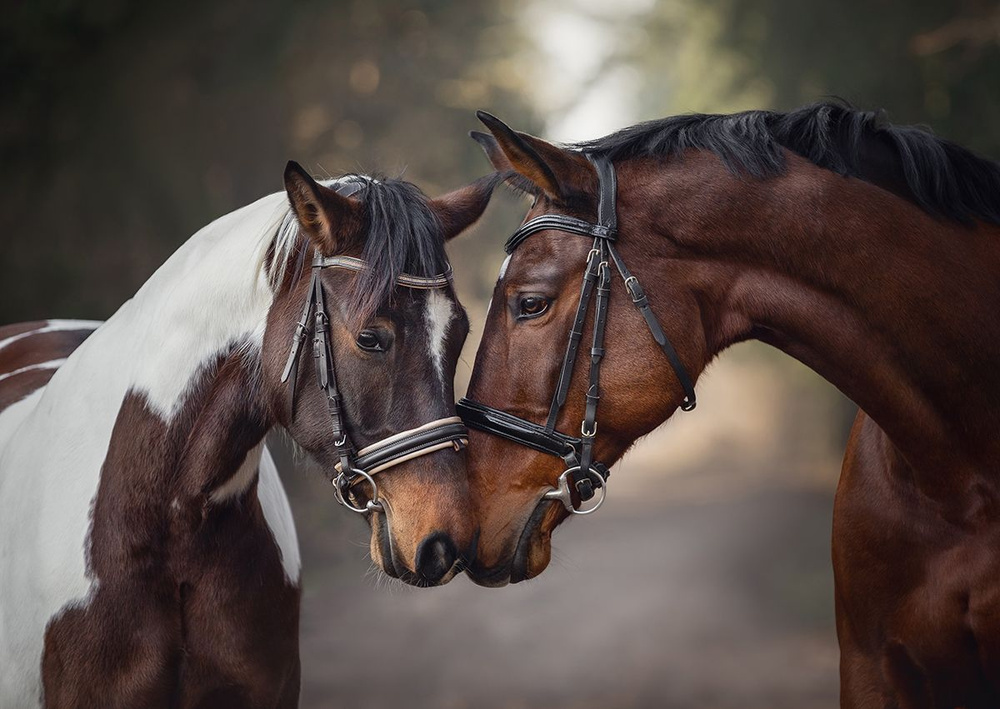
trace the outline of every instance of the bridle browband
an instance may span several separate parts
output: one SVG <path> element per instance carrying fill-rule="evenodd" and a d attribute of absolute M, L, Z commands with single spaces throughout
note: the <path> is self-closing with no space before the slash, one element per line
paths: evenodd
<path fill-rule="evenodd" d="M 329 335 L 329 324 L 324 291 L 320 275 L 323 268 L 336 268 L 359 272 L 366 267 L 364 260 L 347 256 L 324 256 L 317 252 L 312 262 L 309 290 L 301 315 L 295 329 L 289 354 L 280 381 L 290 383 L 291 409 L 294 418 L 299 355 L 311 330 L 313 334 L 313 355 L 315 359 L 318 383 L 326 396 L 335 451 L 340 460 L 335 465 L 336 474 L 332 480 L 337 501 L 352 511 L 360 513 L 383 510 L 374 475 L 404 462 L 442 450 L 451 449 L 459 452 L 467 443 L 467 429 L 458 416 L 442 418 L 390 436 L 355 452 L 347 431 Z M 443 274 L 427 277 L 401 273 L 396 280 L 396 285 L 414 289 L 430 290 L 449 287 L 452 277 L 450 265 Z M 371 486 L 370 498 L 363 507 L 352 504 L 350 499 L 352 487 L 363 479 Z M 356 182 L 336 187 L 342 196 L 350 196 L 361 188 Z"/>
<path fill-rule="evenodd" d="M 509 255 L 533 234 L 548 230 L 560 231 L 594 239 L 588 255 L 579 301 L 546 423 L 541 425 L 501 410 L 464 398 L 456 406 L 467 427 L 495 435 L 546 454 L 562 458 L 568 468 L 559 477 L 557 487 L 545 494 L 543 499 L 559 500 L 570 513 L 591 514 L 604 503 L 609 467 L 593 460 L 593 447 L 597 432 L 597 408 L 601 395 L 600 380 L 611 280 L 610 263 L 614 265 L 621 276 L 632 301 L 644 319 L 651 334 L 664 353 L 685 393 L 680 409 L 689 411 L 696 407 L 696 397 L 692 380 L 652 310 L 640 282 L 627 268 L 616 248 L 617 230 L 616 200 L 617 192 L 616 174 L 612 163 L 606 157 L 585 154 L 597 171 L 599 186 L 597 224 L 566 215 L 546 214 L 527 221 L 509 237 L 504 248 Z M 585 410 L 579 438 L 555 430 L 559 413 L 565 403 L 586 322 L 588 306 L 595 299 L 589 379 L 585 399 Z M 601 494 L 596 504 L 587 510 L 574 504 L 570 483 L 581 504 L 593 498 L 599 488 Z"/>

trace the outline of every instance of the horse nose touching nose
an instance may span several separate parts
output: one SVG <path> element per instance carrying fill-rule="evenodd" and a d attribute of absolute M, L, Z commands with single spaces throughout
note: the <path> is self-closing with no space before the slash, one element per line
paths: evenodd
<path fill-rule="evenodd" d="M 442 532 L 435 532 L 424 539 L 420 544 L 416 552 L 415 565 L 417 574 L 426 581 L 432 584 L 440 582 L 454 566 L 458 556 L 456 545 L 449 535 Z"/>

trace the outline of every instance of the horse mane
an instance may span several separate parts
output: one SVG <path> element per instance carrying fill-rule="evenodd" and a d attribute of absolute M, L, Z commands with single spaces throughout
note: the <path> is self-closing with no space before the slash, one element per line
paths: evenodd
<path fill-rule="evenodd" d="M 357 323 L 365 323 L 381 308 L 392 304 L 398 276 L 404 272 L 420 276 L 438 275 L 448 268 L 441 225 L 429 205 L 426 197 L 418 187 L 404 180 L 360 175 L 348 175 L 337 179 L 320 181 L 324 186 L 333 187 L 354 181 L 362 188 L 352 196 L 363 203 L 366 231 L 361 237 L 361 257 L 365 262 L 365 268 L 358 275 L 354 291 L 348 306 L 348 318 Z M 305 265 L 306 249 L 300 237 L 298 221 L 289 206 L 278 228 L 271 246 L 269 277 L 273 287 L 278 287 L 284 280 L 289 259 L 296 253 L 296 278 Z M 344 251 L 358 247 L 358 243 L 344 245 Z"/>
<path fill-rule="evenodd" d="M 786 112 L 756 110 L 730 114 L 685 114 L 638 124 L 599 139 L 576 144 L 570 147 L 618 160 L 640 157 L 676 157 L 688 149 L 708 150 L 718 156 L 732 173 L 764 178 L 784 173 L 786 166 L 783 147 L 839 175 L 856 177 L 885 186 L 933 215 L 968 223 L 977 220 L 1000 225 L 1000 164 L 981 157 L 952 142 L 933 135 L 926 127 L 891 125 L 884 111 L 859 111 L 845 103 L 821 102 Z"/>

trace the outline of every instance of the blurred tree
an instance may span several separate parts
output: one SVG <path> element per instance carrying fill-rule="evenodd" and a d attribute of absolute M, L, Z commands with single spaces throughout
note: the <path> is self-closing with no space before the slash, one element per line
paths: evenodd
<path fill-rule="evenodd" d="M 624 48 L 619 60 L 641 66 L 647 85 L 642 113 L 651 117 L 686 111 L 722 111 L 767 107 L 785 109 L 830 96 L 839 96 L 863 108 L 886 108 L 894 122 L 929 124 L 940 134 L 996 158 L 1000 156 L 1000 95 L 997 91 L 1000 68 L 1000 4 L 993 0 L 849 0 L 837 3 L 795 0 L 660 0 L 647 11 L 642 40 Z"/>
<path fill-rule="evenodd" d="M 413 163 L 406 176 L 434 194 L 487 171 L 488 165 L 464 134 L 475 125 L 471 109 L 501 102 L 512 116 L 528 117 L 515 80 L 493 66 L 518 49 L 511 3 L 378 0 L 282 2 L 132 3 L 121 0 L 44 0 L 5 6 L 0 27 L 0 255 L 0 322 L 55 316 L 107 317 L 183 241 L 209 220 L 279 188 L 284 161 L 293 157 L 320 175 L 364 170 L 397 173 Z"/>

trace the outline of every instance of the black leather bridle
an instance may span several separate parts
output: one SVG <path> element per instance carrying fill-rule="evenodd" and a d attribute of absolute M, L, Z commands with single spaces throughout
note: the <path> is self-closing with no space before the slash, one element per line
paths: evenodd
<path fill-rule="evenodd" d="M 464 398 L 457 405 L 458 412 L 467 427 L 495 435 L 546 454 L 562 458 L 567 467 L 560 476 L 557 487 L 544 495 L 545 499 L 560 500 L 570 513 L 587 514 L 596 510 L 604 500 L 609 467 L 593 460 L 593 447 L 597 432 L 597 408 L 601 395 L 600 380 L 611 279 L 610 263 L 616 267 L 633 302 L 644 319 L 653 337 L 664 353 L 685 393 L 681 409 L 688 412 L 696 407 L 696 397 L 692 380 L 653 312 L 641 284 L 625 265 L 615 246 L 617 235 L 616 197 L 617 193 L 616 174 L 612 163 L 604 157 L 586 154 L 597 171 L 599 182 L 598 223 L 594 224 L 568 215 L 548 214 L 529 220 L 511 235 L 504 248 L 509 255 L 529 237 L 541 231 L 554 230 L 591 238 L 594 244 L 588 254 L 579 301 L 546 423 L 541 425 L 501 410 Z M 587 316 L 588 305 L 596 292 L 588 388 L 585 397 L 585 411 L 579 438 L 555 430 L 559 412 L 565 403 Z M 584 511 L 573 499 L 570 482 L 581 504 L 593 498 L 597 490 L 601 489 L 601 496 L 596 505 Z"/>
<path fill-rule="evenodd" d="M 317 252 L 313 259 L 309 292 L 294 333 L 290 350 L 281 378 L 282 382 L 290 381 L 292 414 L 294 418 L 299 354 L 311 330 L 318 383 L 326 396 L 335 451 L 340 461 L 335 465 L 336 475 L 332 477 L 336 499 L 344 506 L 358 513 L 383 510 L 373 475 L 409 460 L 441 450 L 452 449 L 459 452 L 467 443 L 468 431 L 458 416 L 442 418 L 396 434 L 356 451 L 349 439 L 335 370 L 324 291 L 320 275 L 323 268 L 338 268 L 358 272 L 366 268 L 363 260 L 346 256 L 326 257 Z M 452 279 L 450 266 L 445 273 L 428 277 L 400 273 L 395 284 L 408 288 L 429 290 L 448 287 Z M 363 507 L 351 504 L 352 487 L 363 479 L 371 486 L 371 496 Z M 355 181 L 335 187 L 341 195 L 350 196 L 361 188 Z"/>

